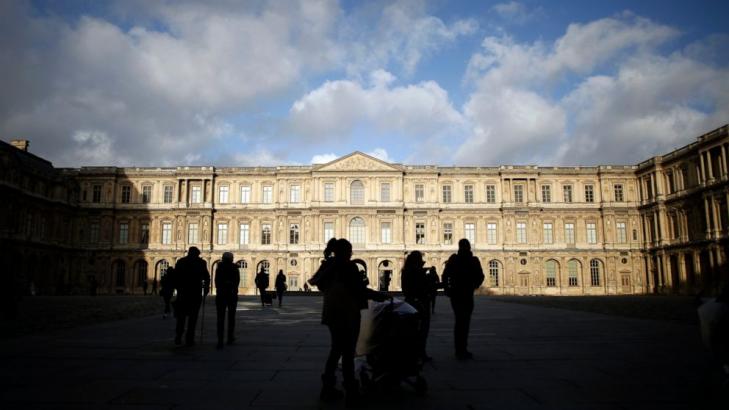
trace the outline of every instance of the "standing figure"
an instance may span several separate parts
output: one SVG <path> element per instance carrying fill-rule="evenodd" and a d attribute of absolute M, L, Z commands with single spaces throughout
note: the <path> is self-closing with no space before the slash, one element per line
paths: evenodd
<path fill-rule="evenodd" d="M 426 276 L 427 269 L 424 268 L 425 261 L 423 260 L 422 253 L 418 251 L 412 251 L 407 257 L 402 272 L 402 290 L 405 297 L 405 301 L 416 309 L 419 315 L 418 334 L 419 343 L 418 348 L 418 354 L 423 362 L 432 360 L 432 358 L 426 354 L 426 349 L 427 337 L 429 332 L 431 315 L 431 301 L 430 303 L 431 292 L 430 285 Z"/>
<path fill-rule="evenodd" d="M 151 294 L 156 295 L 157 295 L 158 283 L 158 282 L 155 276 L 152 282 L 152 289 Z"/>
<path fill-rule="evenodd" d="M 270 286 L 270 282 L 269 275 L 266 271 L 262 264 L 260 270 L 256 275 L 254 281 L 258 290 L 260 294 L 262 307 L 265 307 L 266 301 L 267 303 L 267 298 L 266 289 Z"/>
<path fill-rule="evenodd" d="M 279 271 L 275 279 L 275 288 L 278 298 L 278 306 L 281 307 L 282 305 L 282 300 L 284 292 L 287 290 L 286 277 L 281 269 Z"/>
<path fill-rule="evenodd" d="M 435 308 L 438 291 L 442 286 L 440 279 L 434 266 L 433 266 L 428 269 L 426 277 L 429 285 L 430 292 L 431 310 L 432 314 L 435 314 Z"/>
<path fill-rule="evenodd" d="M 146 294 L 148 287 L 148 280 L 145 278 L 142 282 L 143 295 L 147 295 Z"/>
<path fill-rule="evenodd" d="M 196 247 L 190 247 L 186 256 L 178 260 L 174 269 L 176 277 L 175 284 L 177 290 L 176 309 L 177 322 L 176 331 L 175 344 L 181 344 L 183 333 L 185 334 L 185 341 L 188 346 L 194 345 L 194 334 L 199 311 L 204 296 L 208 294 L 210 282 L 210 275 L 208 271 L 206 262 L 199 257 L 201 251 Z M 185 333 L 185 325 L 187 321 L 187 330 Z"/>
<path fill-rule="evenodd" d="M 470 359 L 474 356 L 467 349 L 467 343 L 471 317 L 474 306 L 473 292 L 483 283 L 484 276 L 479 259 L 472 255 L 470 242 L 464 238 L 459 241 L 458 253 L 451 256 L 446 265 L 443 275 L 443 281 L 446 293 L 450 298 L 455 317 L 454 333 L 456 357 L 460 359 Z"/>
<path fill-rule="evenodd" d="M 233 261 L 234 255 L 228 251 L 222 254 L 222 260 L 217 266 L 215 274 L 215 282 L 217 293 L 216 297 L 217 319 L 217 334 L 218 340 L 217 349 L 223 348 L 223 340 L 226 309 L 228 314 L 228 322 L 227 343 L 232 345 L 235 339 L 234 333 L 238 295 L 238 289 L 240 281 L 240 273 Z"/>
<path fill-rule="evenodd" d="M 163 315 L 163 319 L 167 317 L 168 314 L 170 314 L 170 302 L 173 295 L 175 286 L 174 277 L 174 267 L 168 267 L 166 271 L 162 276 L 160 280 L 161 284 L 160 295 L 163 299 L 165 306 Z"/>

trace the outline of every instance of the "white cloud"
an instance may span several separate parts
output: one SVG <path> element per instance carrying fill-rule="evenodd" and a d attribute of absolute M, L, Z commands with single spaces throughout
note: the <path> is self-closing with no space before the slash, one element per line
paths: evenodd
<path fill-rule="evenodd" d="M 395 162 L 395 160 L 390 157 L 386 149 L 382 148 L 375 148 L 375 149 L 367 153 L 369 155 L 376 158 L 386 162 Z"/>
<path fill-rule="evenodd" d="M 325 164 L 335 160 L 335 159 L 339 158 L 339 156 L 333 153 L 328 153 L 326 154 L 318 154 L 313 156 L 311 160 L 311 164 Z"/>
<path fill-rule="evenodd" d="M 544 13 L 541 7 L 531 9 L 522 3 L 515 1 L 508 1 L 510 2 L 500 3 L 492 6 L 492 10 L 503 19 L 516 24 L 524 24 L 535 19 L 544 14 Z"/>

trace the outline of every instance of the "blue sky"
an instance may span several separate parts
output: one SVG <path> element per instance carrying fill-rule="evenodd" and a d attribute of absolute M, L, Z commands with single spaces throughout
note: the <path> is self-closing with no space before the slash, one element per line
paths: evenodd
<path fill-rule="evenodd" d="M 412 0 L 367 2 L 322 0 L 280 1 L 62 1 L 0 2 L 0 136 L 5 140 L 22 137 L 31 140 L 31 150 L 61 166 L 104 165 L 136 166 L 201 165 L 233 166 L 303 164 L 326 161 L 359 150 L 393 162 L 455 165 L 541 164 L 546 165 L 632 164 L 692 142 L 697 136 L 729 122 L 729 34 L 722 19 L 729 6 L 723 1 L 478 1 Z"/>

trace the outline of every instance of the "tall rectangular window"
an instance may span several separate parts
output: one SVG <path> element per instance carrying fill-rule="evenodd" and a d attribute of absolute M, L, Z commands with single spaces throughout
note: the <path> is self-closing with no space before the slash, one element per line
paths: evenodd
<path fill-rule="evenodd" d="M 241 223 L 240 225 L 239 244 L 242 245 L 248 245 L 250 242 L 250 225 L 247 223 Z"/>
<path fill-rule="evenodd" d="M 271 225 L 269 224 L 262 224 L 261 240 L 261 244 L 263 245 L 267 245 L 271 244 Z"/>
<path fill-rule="evenodd" d="M 198 224 L 196 223 L 190 223 L 188 227 L 188 243 L 189 243 L 193 244 L 198 243 Z"/>
<path fill-rule="evenodd" d="M 614 198 L 615 202 L 624 202 L 623 184 L 614 184 Z"/>
<path fill-rule="evenodd" d="M 592 203 L 594 202 L 594 186 L 592 185 L 585 185 L 585 202 Z"/>
<path fill-rule="evenodd" d="M 626 223 L 624 222 L 617 222 L 616 225 L 616 239 L 617 243 L 625 243 L 627 242 L 627 238 Z"/>
<path fill-rule="evenodd" d="M 99 242 L 99 231 L 100 233 L 99 224 L 97 223 L 92 223 L 90 226 L 90 241 L 93 245 Z"/>
<path fill-rule="evenodd" d="M 574 225 L 574 223 L 565 223 L 564 228 L 565 226 L 565 243 L 568 244 L 575 244 Z"/>
<path fill-rule="evenodd" d="M 556 287 L 556 261 L 550 260 L 545 263 L 545 269 L 546 285 L 549 287 Z"/>
<path fill-rule="evenodd" d="M 569 203 L 573 202 L 573 189 L 572 185 L 563 185 L 563 199 L 565 203 Z"/>
<path fill-rule="evenodd" d="M 299 243 L 300 231 L 300 227 L 298 223 L 292 223 L 294 224 L 290 224 L 289 237 L 289 243 L 292 244 L 297 244 Z"/>
<path fill-rule="evenodd" d="M 391 223 L 389 222 L 382 222 L 381 225 L 381 243 L 386 244 L 390 244 L 392 239 L 391 234 Z"/>
<path fill-rule="evenodd" d="M 121 191 L 121 202 L 124 203 L 130 203 L 131 195 L 131 187 L 127 185 L 128 186 L 122 186 Z"/>
<path fill-rule="evenodd" d="M 595 223 L 588 222 L 586 225 L 587 243 L 592 244 L 597 244 L 596 225 Z"/>
<path fill-rule="evenodd" d="M 333 202 L 334 200 L 334 190 L 335 186 L 334 183 L 325 183 L 324 186 L 324 201 L 327 202 Z"/>
<path fill-rule="evenodd" d="M 476 237 L 476 233 L 475 224 L 473 223 L 465 223 L 464 226 L 464 230 L 465 238 L 469 240 L 469 242 L 473 245 L 475 242 Z"/>
<path fill-rule="evenodd" d="M 222 204 L 227 204 L 229 200 L 229 188 L 226 184 L 226 186 L 220 186 L 219 191 L 219 203 Z"/>
<path fill-rule="evenodd" d="M 551 223 L 544 223 L 543 226 L 543 239 L 545 244 L 552 244 L 553 242 L 553 224 Z"/>
<path fill-rule="evenodd" d="M 100 203 L 101 201 L 101 189 L 102 189 L 101 185 L 93 185 L 92 192 L 92 202 L 95 203 Z"/>
<path fill-rule="evenodd" d="M 224 245 L 227 243 L 228 235 L 228 224 L 226 223 L 219 223 L 218 226 L 218 234 L 217 241 L 218 245 Z"/>
<path fill-rule="evenodd" d="M 450 203 L 452 199 L 452 194 L 451 189 L 453 188 L 449 185 L 444 185 L 442 188 L 442 202 L 445 203 Z"/>
<path fill-rule="evenodd" d="M 271 186 L 264 186 L 262 190 L 262 202 L 266 204 L 268 204 L 272 203 L 273 187 Z"/>
<path fill-rule="evenodd" d="M 171 244 L 172 242 L 172 223 L 168 222 L 164 222 L 162 225 L 162 244 L 167 245 Z"/>
<path fill-rule="evenodd" d="M 167 185 L 165 186 L 164 187 L 164 203 L 172 203 L 173 201 L 173 186 Z"/>
<path fill-rule="evenodd" d="M 241 186 L 240 189 L 241 198 L 240 201 L 243 205 L 244 204 L 250 203 L 251 199 L 251 187 L 249 186 Z"/>
<path fill-rule="evenodd" d="M 297 203 L 301 202 L 301 197 L 300 192 L 301 190 L 300 185 L 294 185 L 290 186 L 290 202 L 293 203 Z"/>
<path fill-rule="evenodd" d="M 496 201 L 496 192 L 495 185 L 486 185 L 486 191 L 485 189 L 486 198 L 486 202 L 489 203 L 495 203 Z"/>
<path fill-rule="evenodd" d="M 122 223 L 120 224 L 119 237 L 119 243 L 122 244 L 128 244 L 129 227 L 128 223 Z"/>
<path fill-rule="evenodd" d="M 418 202 L 423 202 L 424 200 L 424 185 L 422 184 L 416 184 L 415 187 L 415 201 Z"/>
<path fill-rule="evenodd" d="M 197 204 L 202 202 L 202 188 L 199 186 L 194 186 L 192 187 L 191 196 L 191 200 L 190 198 L 191 203 Z"/>
<path fill-rule="evenodd" d="M 542 202 L 546 203 L 550 203 L 551 201 L 551 186 L 549 185 L 543 185 L 541 186 L 542 196 Z"/>
<path fill-rule="evenodd" d="M 487 223 L 487 242 L 492 245 L 497 243 L 497 224 L 495 223 Z"/>
<path fill-rule="evenodd" d="M 519 203 L 525 202 L 524 201 L 524 197 L 523 192 L 524 186 L 522 185 L 514 185 L 514 202 Z"/>
<path fill-rule="evenodd" d="M 149 243 L 149 224 L 147 223 L 142 223 L 140 226 L 140 243 L 144 244 Z"/>
<path fill-rule="evenodd" d="M 528 243 L 527 242 L 527 238 L 526 223 L 524 222 L 517 222 L 516 227 L 516 242 L 522 244 Z"/>
<path fill-rule="evenodd" d="M 425 223 L 421 222 L 419 222 L 415 224 L 415 233 L 416 243 L 419 244 L 425 244 Z"/>
<path fill-rule="evenodd" d="M 145 203 L 149 203 L 151 202 L 152 190 L 152 186 L 146 185 L 147 186 L 143 186 L 142 197 L 142 202 Z"/>
<path fill-rule="evenodd" d="M 389 202 L 390 200 L 390 183 L 382 183 L 381 185 L 380 200 L 382 202 Z"/>
<path fill-rule="evenodd" d="M 474 198 L 473 185 L 465 185 L 464 188 L 464 202 L 467 203 L 472 203 L 474 202 Z"/>
<path fill-rule="evenodd" d="M 324 242 L 328 242 L 331 238 L 335 237 L 334 228 L 334 222 L 324 222 L 324 236 L 323 240 Z"/>
<path fill-rule="evenodd" d="M 443 228 L 443 243 L 447 245 L 449 245 L 453 243 L 453 224 L 451 223 L 444 223 Z"/>
<path fill-rule="evenodd" d="M 567 263 L 568 271 L 568 276 L 569 286 L 571 287 L 578 286 L 578 262 L 575 260 L 571 260 Z"/>

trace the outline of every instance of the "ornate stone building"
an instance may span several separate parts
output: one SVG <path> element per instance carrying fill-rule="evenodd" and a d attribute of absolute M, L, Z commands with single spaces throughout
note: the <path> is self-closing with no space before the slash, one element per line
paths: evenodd
<path fill-rule="evenodd" d="M 5 266 L 13 266 L 19 284 L 34 283 L 43 293 L 84 290 L 93 275 L 103 292 L 122 293 L 140 292 L 141 281 L 157 279 L 192 245 L 200 248 L 212 271 L 224 251 L 233 251 L 242 273 L 241 293 L 254 293 L 253 275 L 263 267 L 274 273 L 282 268 L 288 276 L 290 288 L 297 289 L 316 271 L 327 239 L 342 236 L 353 242 L 355 256 L 367 262 L 370 286 L 399 290 L 401 268 L 408 251 L 420 250 L 439 273 L 461 237 L 469 238 L 487 276 L 482 293 L 507 294 L 587 295 L 683 292 L 715 287 L 721 279 L 718 268 L 726 256 L 722 246 L 729 227 L 726 146 L 729 142 L 726 126 L 699 137 L 693 144 L 633 166 L 559 167 L 519 166 L 481 167 L 450 167 L 391 164 L 357 152 L 323 165 L 240 168 L 216 167 L 137 168 L 91 167 L 55 170 L 51 164 L 20 149 L 3 143 L 0 152 L 3 169 L 0 184 L 4 199 L 1 236 L 13 249 Z"/>

